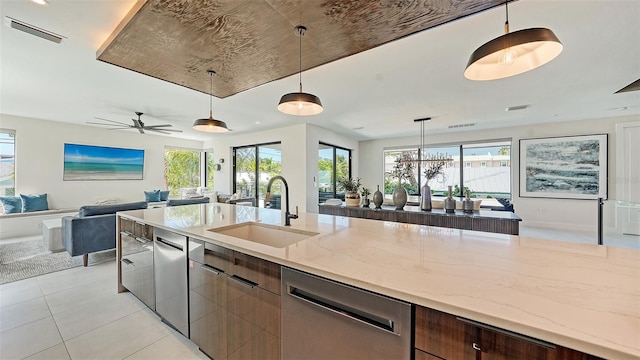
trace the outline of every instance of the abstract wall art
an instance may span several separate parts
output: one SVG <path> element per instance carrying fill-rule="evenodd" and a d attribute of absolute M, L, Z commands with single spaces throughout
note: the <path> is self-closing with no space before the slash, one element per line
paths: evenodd
<path fill-rule="evenodd" d="M 520 139 L 520 197 L 587 199 L 607 198 L 607 134 L 591 135 L 532 139 Z"/>

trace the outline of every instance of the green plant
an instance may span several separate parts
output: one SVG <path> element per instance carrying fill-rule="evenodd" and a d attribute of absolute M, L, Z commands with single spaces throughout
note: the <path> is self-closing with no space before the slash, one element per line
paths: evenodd
<path fill-rule="evenodd" d="M 364 187 L 363 188 L 361 191 L 361 195 L 366 198 L 369 194 L 370 196 L 370 190 L 368 188 Z"/>
<path fill-rule="evenodd" d="M 359 189 L 361 185 L 360 179 L 359 177 L 354 179 L 352 178 L 343 178 L 338 180 L 337 183 L 337 188 L 343 190 L 347 192 L 358 192 Z"/>

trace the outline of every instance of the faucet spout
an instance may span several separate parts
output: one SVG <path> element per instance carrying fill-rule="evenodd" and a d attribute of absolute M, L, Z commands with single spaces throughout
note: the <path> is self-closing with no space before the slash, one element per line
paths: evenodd
<path fill-rule="evenodd" d="M 280 176 L 281 175 L 276 175 L 270 179 L 267 185 L 266 191 L 265 202 L 267 205 L 270 201 L 270 191 L 272 184 L 275 180 L 281 180 L 284 185 L 285 189 L 286 206 L 285 209 L 285 222 L 284 226 L 290 226 L 290 219 L 297 219 L 299 215 L 295 214 L 290 214 L 289 207 L 289 198 L 288 185 L 284 177 Z"/>

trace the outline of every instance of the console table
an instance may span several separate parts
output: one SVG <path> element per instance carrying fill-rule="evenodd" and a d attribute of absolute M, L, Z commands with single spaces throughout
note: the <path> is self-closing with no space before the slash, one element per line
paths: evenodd
<path fill-rule="evenodd" d="M 337 216 L 343 216 L 424 225 L 489 232 L 515 235 L 519 235 L 519 224 L 523 219 L 511 212 L 481 210 L 470 213 L 465 213 L 461 210 L 457 210 L 453 213 L 447 213 L 442 209 L 434 209 L 430 211 L 421 211 L 418 206 L 405 206 L 403 210 L 395 210 L 394 206 L 383 206 L 379 211 L 373 208 L 353 207 L 347 207 L 343 205 L 333 205 L 319 204 L 319 213 Z"/>

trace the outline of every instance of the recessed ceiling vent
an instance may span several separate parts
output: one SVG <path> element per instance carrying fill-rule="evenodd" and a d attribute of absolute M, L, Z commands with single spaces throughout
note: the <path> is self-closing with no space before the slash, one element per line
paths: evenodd
<path fill-rule="evenodd" d="M 627 92 L 636 91 L 640 90 L 640 79 L 638 79 L 630 84 L 615 92 L 616 93 L 620 93 Z"/>
<path fill-rule="evenodd" d="M 476 123 L 466 123 L 464 124 L 458 124 L 450 125 L 447 127 L 451 129 L 458 128 L 471 127 L 476 125 Z"/>
<path fill-rule="evenodd" d="M 519 106 L 514 106 L 508 107 L 504 110 L 506 111 L 514 111 L 527 109 L 531 105 L 517 105 Z"/>
<path fill-rule="evenodd" d="M 5 18 L 5 24 L 10 27 L 41 38 L 47 40 L 54 42 L 59 44 L 65 37 L 49 31 L 40 28 L 35 26 L 7 16 Z"/>

